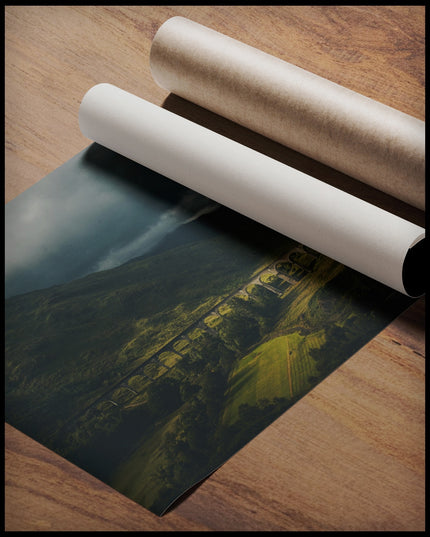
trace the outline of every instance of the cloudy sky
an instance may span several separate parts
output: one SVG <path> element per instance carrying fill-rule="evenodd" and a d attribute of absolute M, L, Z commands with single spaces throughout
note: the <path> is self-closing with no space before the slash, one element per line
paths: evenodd
<path fill-rule="evenodd" d="M 6 205 L 5 224 L 5 292 L 7 297 L 69 281 L 96 271 L 110 269 L 147 252 L 174 229 L 216 208 L 216 204 L 192 193 L 170 181 L 101 147 L 94 144 Z"/>

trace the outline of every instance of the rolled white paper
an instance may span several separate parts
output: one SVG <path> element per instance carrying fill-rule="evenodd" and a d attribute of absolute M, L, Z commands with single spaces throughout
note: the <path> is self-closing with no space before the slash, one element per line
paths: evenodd
<path fill-rule="evenodd" d="M 154 79 L 163 88 L 257 132 L 421 209 L 425 207 L 425 126 L 424 122 L 303 69 L 183 17 L 174 17 L 167 20 L 157 31 L 151 47 L 150 64 Z"/>
<path fill-rule="evenodd" d="M 419 295 L 422 291 L 414 284 L 403 281 L 405 259 L 410 249 L 424 237 L 424 229 L 418 226 L 229 139 L 109 84 L 99 84 L 90 89 L 83 98 L 79 113 L 80 129 L 86 137 L 167 177 L 275 230 L 405 294 Z"/>

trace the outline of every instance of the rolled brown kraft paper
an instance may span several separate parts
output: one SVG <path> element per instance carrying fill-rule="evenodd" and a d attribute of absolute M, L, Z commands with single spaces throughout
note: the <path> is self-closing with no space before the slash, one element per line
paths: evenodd
<path fill-rule="evenodd" d="M 152 43 L 150 62 L 153 78 L 163 88 L 272 139 L 421 209 L 425 207 L 425 122 L 415 118 L 261 51 L 183 17 L 172 17 L 160 27 Z"/>

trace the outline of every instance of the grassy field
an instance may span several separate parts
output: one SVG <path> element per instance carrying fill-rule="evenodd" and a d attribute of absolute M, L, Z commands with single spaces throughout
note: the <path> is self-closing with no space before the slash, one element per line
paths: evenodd
<path fill-rule="evenodd" d="M 226 395 L 226 403 L 223 418 L 224 425 L 231 425 L 239 419 L 239 407 L 244 404 L 258 406 L 260 400 L 272 400 L 278 397 L 290 399 L 307 391 L 310 386 L 309 379 L 317 374 L 315 363 L 310 354 L 310 349 L 320 347 L 324 342 L 324 330 L 308 336 L 302 336 L 297 332 L 284 336 L 277 337 L 260 345 L 249 354 L 241 359 L 229 378 L 229 385 Z"/>
<path fill-rule="evenodd" d="M 156 500 L 160 490 L 160 479 L 156 477 L 159 471 L 167 461 L 166 458 L 166 452 L 164 448 L 166 435 L 175 431 L 180 414 L 180 409 L 176 412 L 172 413 L 162 426 L 155 429 L 146 442 L 142 443 L 139 447 L 112 477 L 112 484 L 118 490 L 124 492 L 127 496 L 144 505 L 152 505 Z"/>

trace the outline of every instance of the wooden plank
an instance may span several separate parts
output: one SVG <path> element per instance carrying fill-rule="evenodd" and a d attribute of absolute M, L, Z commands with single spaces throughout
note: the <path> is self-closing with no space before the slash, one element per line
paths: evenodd
<path fill-rule="evenodd" d="M 248 529 L 271 530 L 424 530 L 424 299 L 422 299 L 226 463 L 160 519 L 19 432 L 6 425 L 6 479 L 5 498 L 6 530 L 243 530 Z M 181 99 L 169 95 L 152 81 L 148 60 L 151 42 L 159 25 L 172 15 L 183 15 L 414 116 L 424 119 L 424 6 L 6 6 L 5 11 L 5 115 L 6 201 L 10 200 L 90 144 L 79 131 L 77 113 L 82 96 L 94 83 L 110 82 L 265 153 L 304 170 L 416 222 L 423 223 L 423 214 L 409 207 Z"/>

